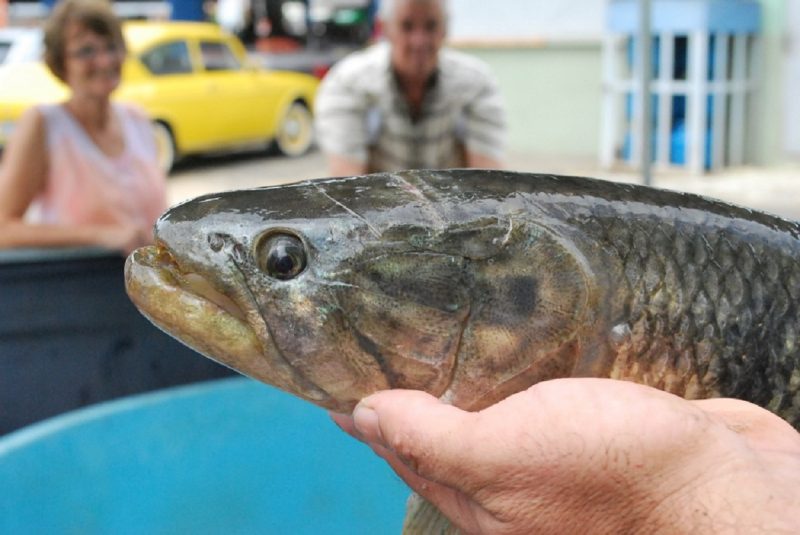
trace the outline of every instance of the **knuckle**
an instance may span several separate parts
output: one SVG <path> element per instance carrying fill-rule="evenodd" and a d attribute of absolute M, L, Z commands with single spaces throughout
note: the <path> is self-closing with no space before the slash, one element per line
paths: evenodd
<path fill-rule="evenodd" d="M 420 441 L 408 433 L 402 433 L 395 436 L 392 441 L 392 448 L 400 460 L 414 472 L 421 475 L 426 475 L 429 470 L 430 459 L 432 455 L 432 450 L 422 445 Z"/>

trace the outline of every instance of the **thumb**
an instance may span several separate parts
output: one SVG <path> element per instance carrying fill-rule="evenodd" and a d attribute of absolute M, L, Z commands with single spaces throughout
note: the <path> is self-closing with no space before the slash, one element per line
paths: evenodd
<path fill-rule="evenodd" d="M 362 440 L 371 444 L 379 445 L 390 449 L 408 461 L 410 466 L 416 470 L 420 454 L 426 456 L 442 447 L 449 447 L 455 435 L 461 432 L 462 418 L 466 413 L 450 405 L 445 404 L 429 394 L 415 390 L 387 390 L 364 398 L 353 411 L 353 423 Z"/>
<path fill-rule="evenodd" d="M 440 479 L 453 458 L 462 456 L 463 441 L 460 437 L 470 429 L 468 422 L 471 418 L 471 414 L 444 403 L 427 393 L 409 390 L 391 390 L 377 393 L 365 398 L 358 404 L 353 413 L 354 426 L 361 439 L 373 446 L 379 446 L 390 450 L 414 472 L 425 478 Z"/>
<path fill-rule="evenodd" d="M 462 491 L 469 489 L 474 479 L 466 450 L 473 441 L 466 439 L 473 429 L 473 414 L 451 406 L 424 392 L 407 390 L 390 390 L 380 392 L 363 399 L 353 412 L 353 424 L 357 435 L 390 464 L 392 468 L 412 489 L 435 505 L 446 515 L 461 525 L 470 525 L 479 509 Z"/>

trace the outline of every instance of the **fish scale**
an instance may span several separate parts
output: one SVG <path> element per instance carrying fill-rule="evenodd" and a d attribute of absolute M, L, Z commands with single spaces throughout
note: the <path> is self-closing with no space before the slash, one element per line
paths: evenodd
<path fill-rule="evenodd" d="M 607 242 L 624 269 L 630 314 L 628 320 L 633 338 L 627 347 L 619 347 L 625 361 L 617 363 L 614 377 L 634 380 L 690 398 L 706 397 L 710 394 L 742 398 L 770 408 L 797 426 L 800 409 L 800 390 L 797 370 L 800 366 L 800 350 L 796 343 L 800 314 L 795 297 L 799 292 L 800 265 L 793 249 L 786 244 L 770 247 L 761 242 L 751 243 L 741 228 L 704 233 L 704 224 L 683 225 L 665 218 L 634 220 L 618 216 L 592 221 L 602 231 L 595 239 Z"/>

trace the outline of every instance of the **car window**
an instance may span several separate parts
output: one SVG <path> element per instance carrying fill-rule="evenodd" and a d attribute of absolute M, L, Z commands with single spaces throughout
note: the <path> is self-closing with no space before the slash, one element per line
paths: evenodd
<path fill-rule="evenodd" d="M 238 70 L 240 66 L 239 62 L 235 55 L 225 43 L 221 42 L 204 41 L 200 43 L 201 55 L 205 69 L 210 71 L 229 70 Z"/>
<path fill-rule="evenodd" d="M 143 54 L 141 59 L 145 66 L 155 75 L 161 75 L 187 73 L 192 71 L 191 63 L 187 44 L 183 41 L 177 41 L 160 45 Z"/>

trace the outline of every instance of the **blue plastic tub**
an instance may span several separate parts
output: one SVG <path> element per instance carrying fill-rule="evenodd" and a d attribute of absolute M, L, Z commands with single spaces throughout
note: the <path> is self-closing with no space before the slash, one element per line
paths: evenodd
<path fill-rule="evenodd" d="M 135 396 L 71 412 L 19 430 L 0 439 L 0 533 L 164 534 L 199 533 L 352 534 L 399 533 L 409 490 L 371 450 L 341 432 L 330 420 L 325 411 L 249 379 L 232 378 Z"/>

